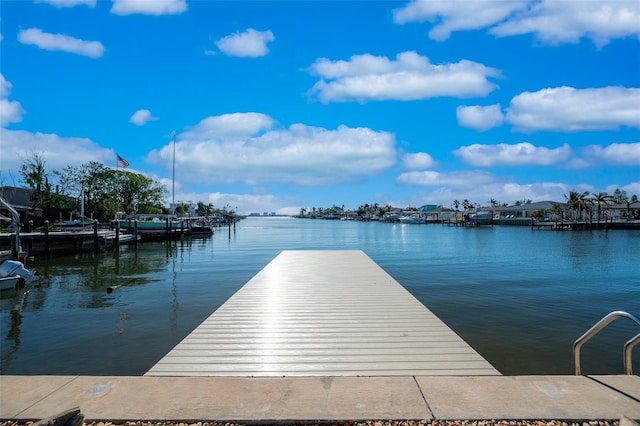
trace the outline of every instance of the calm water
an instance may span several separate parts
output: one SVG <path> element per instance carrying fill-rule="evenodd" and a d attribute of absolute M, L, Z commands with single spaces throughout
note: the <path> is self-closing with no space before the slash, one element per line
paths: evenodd
<path fill-rule="evenodd" d="M 526 227 L 503 227 L 467 229 L 434 225 L 411 225 L 274 218 L 251 218 L 241 221 L 235 230 L 219 229 L 212 237 L 174 242 L 144 243 L 135 248 L 122 248 L 120 252 L 38 259 L 28 265 L 42 276 L 24 295 L 5 295 L 0 300 L 1 374 L 141 375 L 284 249 L 360 249 L 366 253 L 504 374 L 572 374 L 572 342 L 606 313 L 618 309 L 640 314 L 640 269 L 638 265 L 639 231 L 556 232 L 531 230 Z M 620 319 L 585 345 L 581 353 L 584 374 L 622 374 L 622 349 L 625 342 L 640 331 L 631 321 Z M 640 372 L 640 353 L 635 349 L 634 372 Z M 107 286 L 120 286 L 108 295 Z"/>

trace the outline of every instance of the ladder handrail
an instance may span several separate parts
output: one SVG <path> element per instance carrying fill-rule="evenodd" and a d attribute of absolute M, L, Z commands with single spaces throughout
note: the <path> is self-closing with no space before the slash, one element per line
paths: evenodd
<path fill-rule="evenodd" d="M 632 368 L 632 350 L 636 345 L 640 343 L 640 333 L 625 343 L 624 350 L 624 354 L 625 374 L 629 375 L 633 375 Z"/>
<path fill-rule="evenodd" d="M 640 326 L 640 318 L 630 313 L 623 311 L 613 311 L 605 316 L 575 341 L 573 345 L 574 365 L 574 375 L 581 375 L 580 360 L 580 349 L 586 342 L 612 322 L 619 318 L 627 318 L 633 321 Z M 640 333 L 626 343 L 624 349 L 624 362 L 626 374 L 631 374 L 631 351 L 636 344 L 640 343 Z"/>

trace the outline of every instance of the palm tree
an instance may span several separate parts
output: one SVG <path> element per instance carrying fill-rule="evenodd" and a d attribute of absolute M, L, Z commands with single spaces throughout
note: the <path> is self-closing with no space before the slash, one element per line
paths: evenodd
<path fill-rule="evenodd" d="M 587 201 L 586 200 L 590 193 L 586 191 L 582 193 L 575 191 L 570 191 L 569 196 L 565 194 L 564 196 L 567 201 L 567 205 L 569 209 L 574 211 L 576 214 L 574 218 L 577 221 L 578 217 L 582 218 L 582 213 L 587 205 Z"/>
<path fill-rule="evenodd" d="M 596 195 L 595 193 L 591 198 L 587 199 L 596 205 L 597 222 L 599 226 L 601 215 L 601 210 L 603 205 L 608 206 L 612 204 L 614 197 L 610 195 L 605 192 L 601 192 Z"/>
<path fill-rule="evenodd" d="M 626 216 L 628 221 L 630 218 L 630 206 L 633 201 L 633 199 L 630 200 L 626 192 L 627 191 L 622 190 L 618 188 L 614 191 L 613 198 L 614 202 L 618 204 L 626 204 L 627 208 Z"/>
<path fill-rule="evenodd" d="M 454 206 L 456 211 L 458 211 L 458 209 L 460 205 L 460 201 L 456 199 L 456 200 L 453 201 L 453 206 Z"/>
<path fill-rule="evenodd" d="M 561 224 L 562 227 L 564 220 L 564 209 L 561 204 L 556 204 L 552 207 L 551 211 L 557 216 L 560 216 Z"/>

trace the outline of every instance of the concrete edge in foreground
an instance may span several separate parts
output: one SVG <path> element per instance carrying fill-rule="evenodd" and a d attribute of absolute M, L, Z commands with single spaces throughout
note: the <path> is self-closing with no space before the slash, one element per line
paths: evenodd
<path fill-rule="evenodd" d="M 621 418 L 640 419 L 640 376 L 505 376 L 433 377 L 429 376 L 383 377 L 288 377 L 282 378 L 216 377 L 34 376 L 0 376 L 0 420 L 29 420 L 42 419 L 73 407 L 80 407 L 87 421 L 100 420 L 119 422 L 127 420 L 210 421 L 256 423 L 283 423 L 328 422 L 374 419 L 430 420 L 493 419 L 617 420 Z"/>

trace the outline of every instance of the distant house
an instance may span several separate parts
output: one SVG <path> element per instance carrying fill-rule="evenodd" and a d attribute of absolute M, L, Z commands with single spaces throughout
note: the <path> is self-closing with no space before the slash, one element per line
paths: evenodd
<path fill-rule="evenodd" d="M 456 217 L 457 212 L 452 209 L 441 207 L 443 206 L 435 206 L 435 208 L 424 211 L 426 212 L 422 215 L 428 220 L 436 220 L 451 219 Z M 425 210 L 420 210 L 423 211 Z"/>
<path fill-rule="evenodd" d="M 529 218 L 533 216 L 534 212 L 543 211 L 547 211 L 547 217 L 555 218 L 556 214 L 552 210 L 558 206 L 566 212 L 566 204 L 552 201 L 538 201 L 540 202 L 535 202 L 509 206 L 500 208 L 499 213 L 500 218 Z"/>
<path fill-rule="evenodd" d="M 2 186 L 0 189 L 0 196 L 12 206 L 17 211 L 20 216 L 20 221 L 25 224 L 28 219 L 28 216 L 37 212 L 41 212 L 41 208 L 35 208 L 31 206 L 30 190 L 26 188 L 15 187 L 11 186 Z M 2 211 L 2 221 L 9 219 L 5 211 Z"/>
<path fill-rule="evenodd" d="M 603 206 L 602 209 L 606 212 L 607 218 L 615 220 L 640 220 L 640 202 L 636 202 L 634 203 L 625 203 Z"/>

